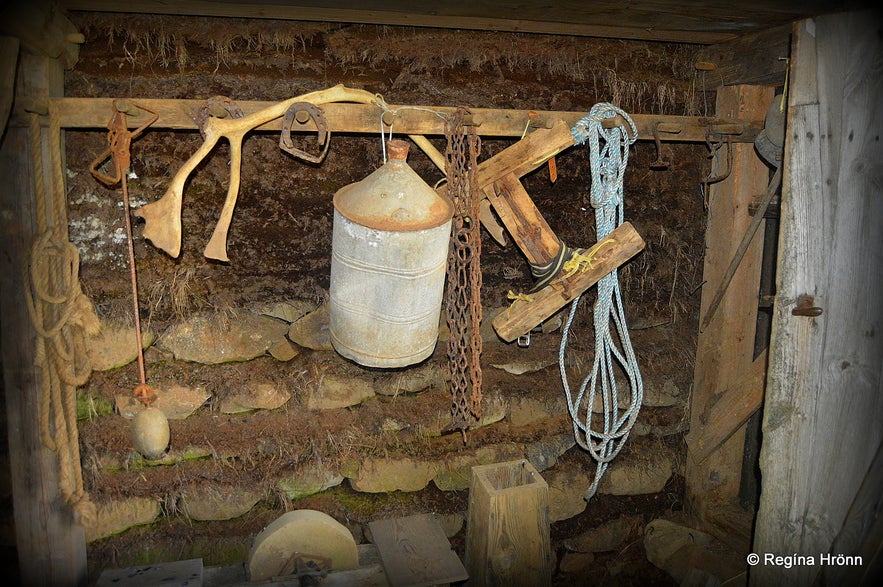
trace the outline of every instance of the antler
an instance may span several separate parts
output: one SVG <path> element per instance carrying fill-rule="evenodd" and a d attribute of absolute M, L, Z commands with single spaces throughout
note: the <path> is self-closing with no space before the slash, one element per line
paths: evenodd
<path fill-rule="evenodd" d="M 181 211 L 184 185 L 192 172 L 211 151 L 222 137 L 227 139 L 231 148 L 230 181 L 226 197 L 218 222 L 204 253 L 206 257 L 227 262 L 226 239 L 239 191 L 241 175 L 242 141 L 248 132 L 275 119 L 283 116 L 292 104 L 299 102 L 308 102 L 315 105 L 334 102 L 375 103 L 378 97 L 369 92 L 338 85 L 331 88 L 309 93 L 283 101 L 241 118 L 209 118 L 204 129 L 205 141 L 177 172 L 163 197 L 136 210 L 135 214 L 145 220 L 144 237 L 175 259 L 180 255 L 182 234 Z"/>

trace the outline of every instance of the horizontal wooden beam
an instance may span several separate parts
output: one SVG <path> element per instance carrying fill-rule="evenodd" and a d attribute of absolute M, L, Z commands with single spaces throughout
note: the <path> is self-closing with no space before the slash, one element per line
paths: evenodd
<path fill-rule="evenodd" d="M 734 27 L 720 27 L 712 31 L 700 21 L 673 10 L 656 11 L 652 8 L 621 7 L 607 1 L 595 7 L 590 3 L 578 3 L 577 11 L 551 3 L 533 5 L 529 3 L 492 3 L 413 1 L 371 3 L 370 7 L 358 0 L 339 0 L 329 3 L 291 0 L 142 0 L 63 0 L 62 5 L 69 10 L 246 18 L 383 25 L 550 34 L 700 44 L 715 43 L 735 38 L 739 31 Z M 702 10 L 708 15 L 709 8 L 703 5 Z"/>
<path fill-rule="evenodd" d="M 333 103 L 322 105 L 331 133 L 375 134 L 379 131 L 381 114 L 386 124 L 391 124 L 394 133 L 444 136 L 445 116 L 453 113 L 457 108 L 444 106 L 406 105 Z M 760 121 L 703 117 L 634 114 L 630 115 L 637 127 L 639 140 L 654 140 L 654 129 L 662 128 L 668 132 L 656 133 L 663 142 L 705 142 L 708 131 L 727 134 L 736 143 L 752 143 L 762 128 Z M 565 111 L 537 111 L 508 109 L 473 108 L 472 112 L 477 134 L 483 136 L 522 137 L 528 124 L 536 128 L 551 128 L 559 119 L 572 128 L 587 112 Z M 114 98 L 52 98 L 59 115 L 61 128 L 72 129 L 105 128 L 111 117 Z M 205 104 L 205 100 L 120 98 L 156 112 L 160 116 L 151 129 L 197 130 L 196 114 Z M 25 124 L 20 110 L 27 109 L 43 112 L 48 110 L 46 103 L 16 104 L 16 116 L 10 124 Z M 236 103 L 246 116 L 275 104 L 267 101 L 245 101 Z M 138 128 L 146 119 L 146 114 L 133 109 L 133 115 L 128 117 L 130 128 Z M 292 132 L 316 132 L 315 124 L 311 120 L 304 124 L 294 123 Z M 280 131 L 281 118 L 254 129 L 258 131 Z"/>

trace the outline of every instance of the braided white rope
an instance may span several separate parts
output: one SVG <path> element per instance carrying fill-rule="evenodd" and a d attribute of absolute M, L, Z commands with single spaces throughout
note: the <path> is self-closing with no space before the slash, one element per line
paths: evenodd
<path fill-rule="evenodd" d="M 581 296 L 574 298 L 564 329 L 559 351 L 559 366 L 577 443 L 590 454 L 597 463 L 596 474 L 585 496 L 588 500 L 594 495 L 609 464 L 621 451 L 637 418 L 643 399 L 643 384 L 629 336 L 617 273 L 615 269 L 599 281 L 593 316 L 595 335 L 595 352 L 592 370 L 582 383 L 575 397 L 571 391 L 565 367 L 565 353 L 570 330 Z M 595 208 L 597 236 L 599 242 L 624 220 L 623 176 L 627 165 L 629 147 L 637 138 L 637 129 L 631 118 L 623 111 L 608 103 L 598 103 L 571 130 L 577 144 L 589 143 L 591 176 L 591 204 Z M 618 364 L 628 379 L 628 402 L 620 409 L 620 392 L 614 375 Z M 630 125 L 604 129 L 602 121 L 620 115 Z M 593 414 L 593 408 L 600 393 L 603 415 Z M 603 428 L 599 430 L 593 420 L 603 419 Z"/>

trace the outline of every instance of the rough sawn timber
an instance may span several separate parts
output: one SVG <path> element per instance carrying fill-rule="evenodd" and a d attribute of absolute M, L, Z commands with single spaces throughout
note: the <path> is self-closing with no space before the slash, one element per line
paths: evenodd
<path fill-rule="evenodd" d="M 879 196 L 883 177 L 883 111 L 880 106 L 883 95 L 883 45 L 877 13 L 859 12 L 808 20 L 795 25 L 785 152 L 777 285 L 770 350 L 770 365 L 762 426 L 763 440 L 760 461 L 763 482 L 754 541 L 754 552 L 813 557 L 813 564 L 791 566 L 759 565 L 749 573 L 750 585 L 812 585 L 821 571 L 821 555 L 829 554 L 883 438 L 883 306 L 883 199 Z M 823 313 L 816 317 L 791 315 L 800 295 L 812 295 Z M 847 556 L 855 552 L 833 552 Z"/>

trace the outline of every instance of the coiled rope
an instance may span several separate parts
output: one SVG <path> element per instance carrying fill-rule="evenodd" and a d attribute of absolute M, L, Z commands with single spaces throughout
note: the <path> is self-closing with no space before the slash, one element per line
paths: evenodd
<path fill-rule="evenodd" d="M 39 235 L 33 245 L 25 270 L 25 293 L 31 321 L 36 331 L 35 365 L 39 368 L 40 404 L 40 433 L 43 444 L 58 455 L 60 494 L 72 508 L 78 522 L 87 527 L 93 526 L 96 518 L 95 508 L 84 488 L 80 459 L 76 411 L 76 388 L 84 384 L 91 374 L 91 366 L 85 351 L 85 336 L 98 334 L 100 325 L 91 302 L 82 292 L 79 280 L 79 251 L 66 237 L 66 212 L 60 141 L 61 131 L 55 109 L 50 105 L 49 143 L 54 175 L 48 182 L 43 172 L 42 157 L 42 135 L 38 114 L 31 114 L 29 134 Z"/>
<path fill-rule="evenodd" d="M 615 269 L 598 281 L 593 313 L 595 352 L 592 370 L 584 380 L 575 396 L 571 391 L 565 366 L 565 357 L 568 338 L 581 296 L 574 299 L 564 328 L 559 350 L 559 366 L 577 443 L 590 454 L 597 463 L 596 474 L 584 498 L 589 499 L 597 492 L 598 486 L 610 463 L 621 451 L 637 418 L 643 398 L 643 383 L 629 337 L 617 273 Z M 629 146 L 637 139 L 637 129 L 631 118 L 622 110 L 608 103 L 598 103 L 571 130 L 577 145 L 589 142 L 591 178 L 591 204 L 595 210 L 597 238 L 599 242 L 624 221 L 623 177 L 627 166 Z M 628 402 L 620 409 L 620 390 L 615 377 L 618 365 L 628 379 Z M 603 127 L 603 120 L 621 116 L 629 126 Z M 602 415 L 594 413 L 596 399 L 600 394 Z M 596 420 L 603 420 L 603 428 L 598 426 Z"/>

